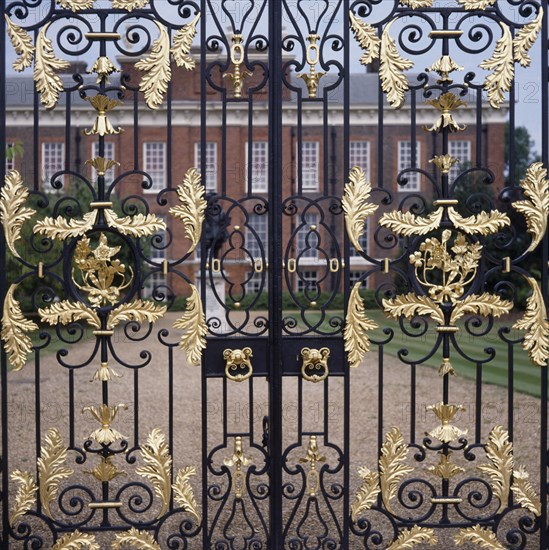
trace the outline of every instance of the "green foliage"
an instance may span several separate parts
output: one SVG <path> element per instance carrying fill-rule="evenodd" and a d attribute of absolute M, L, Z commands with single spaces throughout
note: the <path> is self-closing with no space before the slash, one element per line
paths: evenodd
<path fill-rule="evenodd" d="M 12 144 L 12 145 L 7 147 L 5 152 L 6 160 L 11 162 L 16 156 L 22 157 L 24 153 L 23 142 L 17 141 Z"/>

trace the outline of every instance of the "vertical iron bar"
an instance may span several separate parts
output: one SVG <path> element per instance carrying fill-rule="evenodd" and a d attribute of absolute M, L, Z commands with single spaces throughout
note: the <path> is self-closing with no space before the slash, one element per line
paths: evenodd
<path fill-rule="evenodd" d="M 271 214 L 269 218 L 269 232 L 272 246 L 269 246 L 269 262 L 273 268 L 269 281 L 269 316 L 270 320 L 269 339 L 269 348 L 271 352 L 269 368 L 269 426 L 270 484 L 270 548 L 275 549 L 282 548 L 282 482 L 281 459 L 282 440 L 281 433 L 282 411 L 282 275 L 282 218 L 281 214 L 282 190 L 282 78 L 281 70 L 282 34 L 282 3 L 277 0 L 270 0 L 269 5 L 269 142 L 269 206 Z"/>

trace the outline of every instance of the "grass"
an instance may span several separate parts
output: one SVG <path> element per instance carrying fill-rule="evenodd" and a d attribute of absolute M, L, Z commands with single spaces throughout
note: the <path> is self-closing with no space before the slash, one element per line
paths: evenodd
<path fill-rule="evenodd" d="M 499 337 L 498 330 L 503 327 L 510 327 L 512 322 L 495 322 L 491 331 L 483 336 L 472 336 L 460 325 L 461 330 L 456 334 L 457 342 L 463 352 L 476 361 L 471 361 L 461 356 L 455 349 L 451 349 L 451 362 L 457 375 L 474 380 L 477 375 L 477 361 L 485 361 L 490 357 L 485 350 L 489 348 L 494 350 L 495 356 L 481 367 L 482 382 L 507 387 L 509 368 L 512 359 L 514 378 L 514 387 L 516 391 L 539 397 L 541 388 L 541 369 L 532 364 L 527 354 L 518 343 L 512 346 Z M 409 362 L 417 360 L 417 364 L 438 369 L 442 361 L 442 352 L 441 348 L 427 362 L 420 359 L 429 354 L 437 336 L 434 329 L 430 327 L 424 335 L 415 338 L 407 335 L 401 329 L 398 322 L 387 318 L 380 310 L 367 310 L 368 317 L 376 321 L 380 328 L 373 331 L 369 335 L 373 344 L 371 349 L 375 354 L 378 346 L 374 343 L 386 340 L 387 336 L 382 332 L 385 327 L 395 331 L 392 340 L 384 346 L 384 352 L 397 358 L 401 350 L 408 350 L 408 355 L 404 358 Z M 507 336 L 512 340 L 518 340 L 524 332 L 512 330 Z M 405 326 L 410 332 L 414 333 L 408 322 Z M 331 314 L 343 315 L 340 311 Z M 310 314 L 311 321 L 315 315 L 321 314 Z"/>

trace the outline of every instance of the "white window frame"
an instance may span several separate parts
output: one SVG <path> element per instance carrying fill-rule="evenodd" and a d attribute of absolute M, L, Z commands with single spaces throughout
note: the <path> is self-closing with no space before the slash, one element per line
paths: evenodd
<path fill-rule="evenodd" d="M 398 172 L 412 167 L 412 142 L 409 140 L 398 142 Z M 417 173 L 408 173 L 404 175 L 408 180 L 406 185 L 402 186 L 398 185 L 398 192 L 415 192 L 420 191 L 420 175 Z M 421 163 L 421 142 L 416 140 L 416 168 L 419 168 Z"/>
<path fill-rule="evenodd" d="M 450 170 L 448 176 L 450 184 L 453 183 L 462 171 L 461 164 L 471 162 L 471 157 L 472 145 L 470 140 L 449 140 L 449 154 L 453 157 L 457 158 L 459 162 L 457 166 L 453 166 Z"/>
<path fill-rule="evenodd" d="M 318 270 L 307 270 L 300 273 L 301 276 L 298 275 L 297 280 L 297 292 L 305 292 L 306 287 L 308 283 L 315 282 L 318 287 Z M 309 285 L 308 289 L 310 292 L 313 288 Z"/>
<path fill-rule="evenodd" d="M 146 295 L 150 297 L 155 286 L 166 282 L 166 277 L 162 270 L 156 272 L 147 279 Z M 151 252 L 150 259 L 151 261 L 162 265 L 167 256 L 167 249 L 158 249 L 152 246 L 151 245 L 150 252 Z M 162 235 L 162 243 L 165 244 L 166 240 L 167 230 L 162 230 L 156 231 L 154 235 Z M 166 222 L 166 217 L 161 215 L 157 215 L 162 221 Z"/>
<path fill-rule="evenodd" d="M 41 148 L 42 150 L 41 168 L 42 172 L 42 178 L 44 182 L 49 181 L 54 173 L 64 170 L 65 166 L 65 146 L 64 142 L 54 141 L 44 141 Z M 46 150 L 50 145 L 54 145 L 60 148 L 60 160 L 59 164 L 53 165 L 56 166 L 52 169 L 47 168 L 46 161 Z M 65 178 L 60 178 L 63 180 Z"/>
<path fill-rule="evenodd" d="M 203 176 L 203 182 L 206 192 L 216 192 L 218 185 L 218 153 L 217 142 L 206 142 L 206 172 Z M 195 142 L 195 167 L 201 172 L 201 142 Z M 209 154 L 213 156 L 213 158 L 208 158 Z"/>
<path fill-rule="evenodd" d="M 363 274 L 363 271 L 355 270 L 351 270 L 349 274 L 349 280 L 351 289 L 358 281 Z M 368 279 L 367 279 L 362 282 L 360 289 L 361 288 L 368 288 Z"/>
<path fill-rule="evenodd" d="M 166 187 L 166 182 L 167 162 L 166 164 L 167 153 L 166 142 L 158 141 L 148 141 L 143 143 L 143 171 L 150 175 L 152 182 L 151 188 L 143 190 L 146 192 L 151 193 L 160 191 Z M 148 152 L 151 145 L 157 146 L 162 145 L 162 164 L 161 168 L 155 168 L 149 167 L 149 163 L 153 160 L 149 158 Z"/>
<path fill-rule="evenodd" d="M 319 145 L 319 141 L 303 141 L 301 144 L 301 177 L 302 191 L 307 192 L 318 191 L 320 183 L 320 166 Z M 313 159 L 308 161 L 309 153 L 313 153 Z M 306 151 L 306 149 L 311 149 L 311 151 Z"/>
<path fill-rule="evenodd" d="M 366 177 L 369 181 L 370 175 L 370 142 L 366 140 L 352 140 L 349 144 L 349 167 L 359 166 L 363 170 Z"/>
<path fill-rule="evenodd" d="M 251 168 L 252 179 L 251 186 L 252 192 L 268 192 L 268 141 L 254 141 L 252 144 L 252 159 L 249 161 L 249 144 L 247 141 L 245 152 L 246 157 L 245 168 L 245 175 L 246 187 L 248 187 L 249 163 L 252 162 L 252 170 Z M 258 164 L 257 160 L 257 156 L 263 157 Z M 259 148 L 259 152 L 255 150 Z"/>
<path fill-rule="evenodd" d="M 249 217 L 246 235 L 245 248 L 254 259 L 261 259 L 261 251 L 257 240 L 262 242 L 265 256 L 267 259 L 268 255 L 268 214 L 257 214 L 251 213 Z M 250 227 L 254 229 L 257 235 L 257 239 L 251 231 Z"/>
<path fill-rule="evenodd" d="M 115 160 L 115 143 L 111 141 L 104 142 L 105 149 L 104 158 L 111 160 Z M 111 185 L 115 178 L 115 173 L 116 167 L 114 166 L 105 173 L 105 185 Z M 95 158 L 99 156 L 99 142 L 93 142 L 91 146 L 91 158 Z"/>

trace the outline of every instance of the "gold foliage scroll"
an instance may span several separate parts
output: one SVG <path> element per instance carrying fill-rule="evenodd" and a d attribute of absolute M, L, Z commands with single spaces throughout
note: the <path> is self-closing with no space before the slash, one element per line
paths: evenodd
<path fill-rule="evenodd" d="M 437 544 L 437 540 L 434 529 L 422 527 L 417 525 L 410 528 L 402 530 L 396 540 L 391 543 L 387 550 L 412 550 L 415 545 L 425 543 L 434 546 Z"/>
<path fill-rule="evenodd" d="M 380 53 L 381 41 L 377 34 L 376 29 L 369 24 L 363 22 L 350 11 L 349 14 L 351 28 L 361 48 L 365 51 L 360 60 L 360 64 L 367 65 L 379 57 Z"/>
<path fill-rule="evenodd" d="M 36 503 L 36 492 L 38 491 L 38 487 L 35 482 L 33 476 L 30 472 L 16 470 L 9 475 L 11 480 L 18 483 L 19 485 L 15 498 L 15 503 L 11 511 L 9 518 L 9 523 L 12 528 L 15 528 L 21 519 Z"/>
<path fill-rule="evenodd" d="M 94 2 L 94 0 L 56 0 L 59 5 L 63 8 L 72 10 L 74 12 L 86 9 L 92 9 Z"/>
<path fill-rule="evenodd" d="M 7 14 L 5 14 L 6 28 L 8 36 L 16 52 L 19 57 L 14 62 L 12 66 L 17 72 L 21 72 L 26 68 L 31 67 L 34 57 L 35 49 L 31 37 L 26 30 L 14 24 L 10 19 Z"/>
<path fill-rule="evenodd" d="M 196 470 L 194 466 L 187 466 L 179 470 L 176 476 L 175 481 L 172 487 L 173 489 L 174 499 L 177 505 L 181 507 L 187 512 L 193 515 L 196 519 L 199 525 L 201 522 L 201 517 L 191 484 L 190 486 L 190 477 L 196 475 Z"/>
<path fill-rule="evenodd" d="M 96 541 L 95 535 L 88 533 L 82 533 L 76 529 L 73 533 L 70 533 L 63 536 L 52 546 L 52 550 L 101 550 L 100 546 Z"/>
<path fill-rule="evenodd" d="M 456 546 L 461 546 L 468 543 L 471 543 L 487 550 L 506 550 L 506 547 L 499 542 L 494 532 L 488 528 L 481 527 L 480 525 L 478 525 L 469 528 L 461 529 L 454 539 Z"/>
<path fill-rule="evenodd" d="M 362 513 L 368 510 L 376 503 L 378 494 L 380 493 L 381 489 L 379 485 L 379 473 L 375 471 L 371 471 L 365 467 L 359 468 L 359 474 L 362 480 L 362 483 L 351 506 L 351 518 L 353 522 L 357 521 Z"/>
<path fill-rule="evenodd" d="M 161 550 L 160 545 L 155 540 L 153 535 L 145 531 L 138 530 L 134 527 L 129 530 L 129 531 L 116 534 L 115 539 L 111 545 L 111 550 L 131 550 L 135 549 L 140 550 Z"/>

